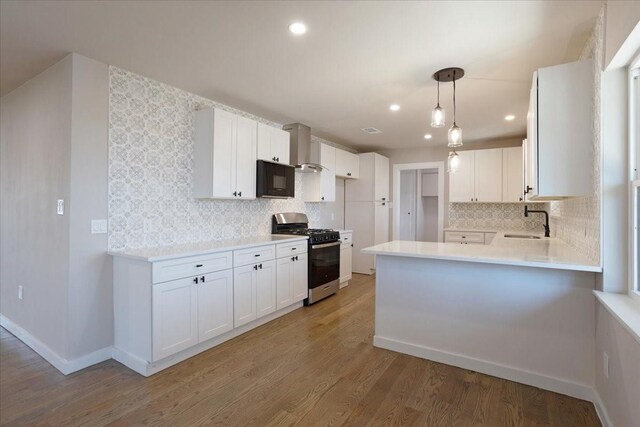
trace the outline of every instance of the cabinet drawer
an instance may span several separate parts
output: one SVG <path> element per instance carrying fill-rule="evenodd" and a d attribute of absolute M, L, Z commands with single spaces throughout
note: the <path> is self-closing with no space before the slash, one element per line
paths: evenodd
<path fill-rule="evenodd" d="M 308 241 L 304 240 L 295 242 L 278 244 L 276 247 L 276 252 L 277 258 L 303 253 L 307 252 Z"/>
<path fill-rule="evenodd" d="M 348 232 L 350 233 L 342 233 L 341 232 L 340 237 L 342 244 L 351 244 L 352 242 L 352 233 Z"/>
<path fill-rule="evenodd" d="M 445 232 L 445 242 L 452 243 L 482 244 L 484 244 L 485 240 L 484 233 L 480 232 Z"/>
<path fill-rule="evenodd" d="M 233 259 L 234 267 L 242 266 L 262 261 L 267 261 L 275 259 L 276 249 L 275 245 L 270 245 L 266 246 L 261 246 L 233 251 Z"/>
<path fill-rule="evenodd" d="M 232 251 L 209 254 L 155 262 L 152 265 L 152 279 L 153 283 L 160 283 L 168 281 L 222 270 L 232 268 Z"/>

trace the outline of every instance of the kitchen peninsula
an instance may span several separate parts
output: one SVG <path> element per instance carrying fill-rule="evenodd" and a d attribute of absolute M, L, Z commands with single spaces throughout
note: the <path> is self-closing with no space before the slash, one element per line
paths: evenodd
<path fill-rule="evenodd" d="M 490 245 L 468 245 L 445 243 L 394 241 L 367 248 L 362 252 L 376 255 L 375 346 L 504 378 L 584 399 L 591 399 L 595 358 L 595 341 L 593 336 L 595 304 L 592 292 L 595 287 L 596 275 L 601 269 L 564 242 L 555 238 L 526 239 L 505 237 L 505 233 L 498 233 Z"/>

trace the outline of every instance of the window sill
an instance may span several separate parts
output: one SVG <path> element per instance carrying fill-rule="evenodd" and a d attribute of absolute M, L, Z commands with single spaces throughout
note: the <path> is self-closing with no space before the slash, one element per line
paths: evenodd
<path fill-rule="evenodd" d="M 629 295 L 625 294 L 610 293 L 598 291 L 594 291 L 595 296 L 600 302 L 634 338 L 640 344 L 640 304 L 633 300 Z"/>

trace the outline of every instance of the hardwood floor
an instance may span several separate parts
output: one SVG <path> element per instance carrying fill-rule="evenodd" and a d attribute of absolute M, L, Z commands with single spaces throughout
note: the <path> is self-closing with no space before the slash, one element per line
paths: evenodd
<path fill-rule="evenodd" d="M 573 426 L 600 426 L 592 403 L 489 376 L 372 347 L 375 284 L 372 277 L 355 275 L 350 285 L 337 295 L 310 307 L 303 308 L 148 378 L 142 377 L 112 359 L 65 377 L 3 328 L 0 332 L 0 425 L 20 425 L 172 425 L 321 425 L 526 426 L 532 425 Z"/>

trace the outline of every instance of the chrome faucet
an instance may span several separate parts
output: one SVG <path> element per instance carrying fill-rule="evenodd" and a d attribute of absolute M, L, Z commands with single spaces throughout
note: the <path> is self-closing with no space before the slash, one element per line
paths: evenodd
<path fill-rule="evenodd" d="M 529 216 L 529 213 L 543 213 L 545 216 L 545 223 L 544 227 L 545 231 L 545 237 L 550 237 L 549 216 L 547 211 L 543 210 L 529 210 L 527 205 L 525 205 L 524 210 L 524 216 L 527 217 Z"/>

